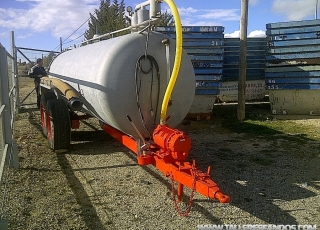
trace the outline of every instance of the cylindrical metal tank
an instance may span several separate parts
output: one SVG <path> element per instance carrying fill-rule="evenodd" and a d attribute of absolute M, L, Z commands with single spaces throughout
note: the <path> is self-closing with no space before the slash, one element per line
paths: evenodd
<path fill-rule="evenodd" d="M 136 13 L 137 13 L 138 20 L 138 24 L 142 24 L 140 23 L 147 21 L 149 18 L 149 10 L 142 8 L 143 9 L 139 9 Z"/>
<path fill-rule="evenodd" d="M 81 94 L 85 110 L 91 114 L 97 117 L 102 121 L 130 135 L 138 137 L 136 132 L 132 125 L 127 119 L 127 113 L 132 119 L 134 124 L 144 137 L 151 137 L 153 131 L 157 124 L 159 124 L 161 106 L 168 82 L 167 70 L 166 47 L 161 41 L 166 38 L 170 40 L 170 66 L 173 67 L 175 55 L 175 41 L 163 34 L 154 32 L 136 32 L 85 46 L 62 53 L 55 58 L 50 67 L 49 72 L 49 76 L 59 78 L 73 86 Z M 181 65 L 179 75 L 172 93 L 170 103 L 167 114 L 170 117 L 166 123 L 171 127 L 176 127 L 184 118 L 188 112 L 192 104 L 195 92 L 195 78 L 193 66 L 187 54 L 183 52 Z"/>

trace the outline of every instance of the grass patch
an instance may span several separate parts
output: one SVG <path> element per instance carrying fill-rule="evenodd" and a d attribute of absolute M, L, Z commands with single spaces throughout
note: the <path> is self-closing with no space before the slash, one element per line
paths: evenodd
<path fill-rule="evenodd" d="M 298 125 L 296 122 L 288 120 L 273 120 L 269 104 L 264 104 L 260 105 L 254 105 L 246 106 L 246 119 L 242 122 L 237 120 L 237 105 L 228 105 L 216 106 L 213 111 L 213 115 L 211 121 L 214 126 L 219 128 L 218 132 L 221 131 L 224 133 L 228 132 L 239 133 L 244 133 L 250 136 L 271 140 L 276 140 L 280 138 L 285 140 L 292 141 L 302 144 L 306 143 L 310 140 L 315 140 L 320 141 L 320 134 L 314 126 L 308 125 Z"/>

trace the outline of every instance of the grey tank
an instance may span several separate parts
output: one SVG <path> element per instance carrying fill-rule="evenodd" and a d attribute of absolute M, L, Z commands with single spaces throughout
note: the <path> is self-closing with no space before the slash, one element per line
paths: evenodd
<path fill-rule="evenodd" d="M 84 110 L 104 122 L 121 131 L 135 137 L 139 137 L 126 116 L 127 114 L 132 118 L 133 122 L 144 137 L 148 138 L 160 120 L 160 112 L 163 99 L 168 82 L 166 51 L 166 47 L 162 42 L 163 39 L 169 39 L 170 43 L 170 66 L 172 71 L 174 62 L 175 50 L 175 41 L 163 34 L 154 32 L 146 33 L 133 33 L 102 41 L 64 52 L 57 56 L 51 64 L 49 71 L 49 76 L 58 78 L 68 83 L 78 91 L 81 95 L 81 99 L 84 104 Z M 192 64 L 187 54 L 183 51 L 180 72 L 171 97 L 172 104 L 168 107 L 167 116 L 171 116 L 166 123 L 174 129 L 186 116 L 192 104 L 195 92 L 195 76 Z M 159 79 L 157 72 L 157 65 L 159 72 Z"/>

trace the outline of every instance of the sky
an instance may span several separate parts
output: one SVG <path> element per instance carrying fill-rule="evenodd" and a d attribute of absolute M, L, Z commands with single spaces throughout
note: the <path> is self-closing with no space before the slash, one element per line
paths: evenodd
<path fill-rule="evenodd" d="M 80 43 L 84 38 L 81 36 L 88 27 L 86 20 L 88 20 L 90 12 L 99 7 L 100 0 L 0 0 L 0 43 L 11 53 L 10 40 L 10 31 L 14 31 L 15 45 L 19 47 L 38 49 L 59 51 L 60 37 L 62 38 L 64 48 L 74 44 Z M 241 12 L 241 0 L 175 0 L 175 3 L 178 8 L 183 26 L 223 26 L 225 37 L 239 37 L 239 33 Z M 249 0 L 248 23 L 248 37 L 258 37 L 265 36 L 266 24 L 270 23 L 290 21 L 311 20 L 315 19 L 318 5 L 316 0 Z M 134 7 L 138 4 L 145 1 L 129 0 L 124 0 L 125 5 Z M 170 7 L 165 3 L 161 3 L 161 9 L 166 10 Z"/>

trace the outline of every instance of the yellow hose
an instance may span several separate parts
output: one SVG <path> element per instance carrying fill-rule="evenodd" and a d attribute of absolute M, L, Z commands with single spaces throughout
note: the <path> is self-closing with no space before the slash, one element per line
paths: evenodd
<path fill-rule="evenodd" d="M 79 98 L 79 96 L 76 90 L 68 84 L 64 82 L 59 79 L 55 78 L 43 77 L 41 79 L 41 83 L 48 86 L 54 86 L 59 89 L 64 96 L 69 100 L 72 98 Z"/>
<path fill-rule="evenodd" d="M 67 102 L 69 108 L 74 111 L 80 111 L 82 108 L 83 102 L 79 99 L 79 95 L 77 91 L 71 86 L 65 82 L 59 79 L 50 77 L 42 77 L 41 79 L 41 83 L 42 85 L 50 87 L 50 88 L 53 87 L 57 89 L 64 95 L 68 102 L 68 104 Z"/>
<path fill-rule="evenodd" d="M 172 0 L 162 0 L 164 1 L 168 4 L 172 12 L 174 19 L 175 23 L 176 37 L 176 47 L 174 64 L 173 69 L 169 83 L 165 93 L 164 98 L 162 103 L 160 120 L 160 124 L 163 125 L 166 123 L 166 117 L 168 105 L 175 83 L 179 73 L 182 55 L 182 27 L 180 18 L 179 13 L 175 4 Z"/>

